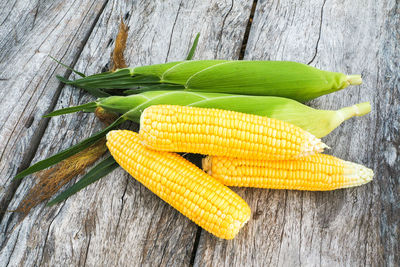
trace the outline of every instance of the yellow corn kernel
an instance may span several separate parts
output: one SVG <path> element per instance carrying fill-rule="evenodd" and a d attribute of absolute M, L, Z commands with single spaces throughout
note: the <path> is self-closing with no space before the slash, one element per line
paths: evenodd
<path fill-rule="evenodd" d="M 226 239 L 232 239 L 249 219 L 251 212 L 249 207 L 245 201 L 235 193 L 182 157 L 175 153 L 161 152 L 150 150 L 141 144 L 137 133 L 125 130 L 119 130 L 115 131 L 110 131 L 107 136 L 107 146 L 112 155 L 119 165 L 150 190 L 190 219 L 203 228 L 218 237 Z"/>
<path fill-rule="evenodd" d="M 203 159 L 203 170 L 227 186 L 252 187 L 276 189 L 306 190 L 315 191 L 324 191 L 357 186 L 370 182 L 373 177 L 373 171 L 361 165 L 343 160 L 326 154 L 317 154 L 300 158 L 295 160 L 275 161 L 261 160 L 243 159 L 213 156 L 209 156 Z"/>
<path fill-rule="evenodd" d="M 265 117 L 224 110 L 171 105 L 154 105 L 145 109 L 141 116 L 140 130 L 139 135 L 144 144 L 153 150 L 196 153 L 219 156 L 225 156 L 246 158 L 273 159 L 279 160 L 290 159 L 313 154 L 322 151 L 327 146 L 314 136 L 298 127 L 282 121 Z M 162 129 L 158 125 L 162 123 L 173 126 Z"/>

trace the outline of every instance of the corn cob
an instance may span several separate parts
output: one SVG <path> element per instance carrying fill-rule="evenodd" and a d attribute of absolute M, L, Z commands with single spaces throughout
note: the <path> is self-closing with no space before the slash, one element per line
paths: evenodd
<path fill-rule="evenodd" d="M 278 120 L 236 112 L 223 110 L 167 105 L 156 105 L 146 108 L 142 114 L 139 133 L 143 143 L 150 148 L 157 150 L 166 151 L 198 153 L 211 155 L 266 159 L 289 159 L 304 156 L 323 151 L 326 145 L 314 136 L 298 127 Z"/>
<path fill-rule="evenodd" d="M 197 61 L 189 61 L 173 62 L 133 68 L 124 68 L 111 73 L 101 73 L 70 81 L 60 78 L 64 82 L 88 90 L 88 91 L 101 88 L 108 89 L 127 89 L 145 85 L 145 90 L 160 90 L 160 88 L 177 89 L 182 89 L 200 92 L 208 92 L 287 97 L 304 102 L 329 93 L 343 89 L 350 85 L 360 84 L 362 80 L 360 75 L 347 75 L 340 73 L 323 71 L 304 64 L 286 61 L 246 61 L 224 60 L 201 60 Z"/>
<path fill-rule="evenodd" d="M 235 193 L 182 157 L 174 153 L 152 151 L 143 146 L 140 142 L 137 133 L 125 130 L 120 130 L 116 131 L 110 131 L 107 135 L 107 146 L 115 160 L 128 172 L 136 179 L 161 198 L 197 224 L 218 237 L 226 239 L 232 239 L 249 219 L 251 211 L 246 202 L 239 196 Z"/>
<path fill-rule="evenodd" d="M 279 161 L 272 161 L 209 156 L 203 159 L 203 170 L 227 186 L 251 187 L 278 189 L 305 190 L 316 191 L 323 191 L 358 186 L 370 182 L 373 177 L 373 171 L 361 165 L 346 161 L 340 159 L 329 155 L 321 154 L 316 154 L 311 156 L 300 158 L 295 160 Z"/>

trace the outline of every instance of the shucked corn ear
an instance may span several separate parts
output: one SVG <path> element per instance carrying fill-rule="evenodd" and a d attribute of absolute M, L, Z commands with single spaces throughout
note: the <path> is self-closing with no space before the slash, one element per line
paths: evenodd
<path fill-rule="evenodd" d="M 119 165 L 150 190 L 190 219 L 203 228 L 218 237 L 226 239 L 232 239 L 249 219 L 251 212 L 250 208 L 242 198 L 213 178 L 202 171 L 194 165 L 177 154 L 173 153 L 153 151 L 143 146 L 140 142 L 137 133 L 125 130 L 119 130 L 115 131 L 110 131 L 107 135 L 107 145 L 112 155 Z"/>
<path fill-rule="evenodd" d="M 224 110 L 168 105 L 156 105 L 146 108 L 142 113 L 140 121 L 140 136 L 143 144 L 155 150 L 206 154 L 210 155 L 281 160 L 290 159 L 313 154 L 317 152 L 322 152 L 326 145 L 319 139 L 300 128 L 282 121 L 254 115 Z"/>
<path fill-rule="evenodd" d="M 49 116 L 64 114 L 82 110 L 86 111 L 91 109 L 93 111 L 96 107 L 100 107 L 108 111 L 119 113 L 129 120 L 139 123 L 140 116 L 143 110 L 149 106 L 161 104 L 180 105 L 185 105 L 197 107 L 223 109 L 263 116 L 278 119 L 295 125 L 309 132 L 319 138 L 324 137 L 337 127 L 344 121 L 354 116 L 361 116 L 367 114 L 372 109 L 368 102 L 362 103 L 336 110 L 320 110 L 309 107 L 291 99 L 278 97 L 268 96 L 230 95 L 231 94 L 213 93 L 192 92 L 180 90 L 168 91 L 150 91 L 127 96 L 113 96 L 99 99 L 95 102 L 76 107 L 71 107 L 50 113 Z"/>
<path fill-rule="evenodd" d="M 307 101 L 326 94 L 343 89 L 352 84 L 361 84 L 362 80 L 360 75 L 346 75 L 342 73 L 323 71 L 301 63 L 286 61 L 257 61 L 213 60 L 200 60 L 198 61 L 184 61 L 131 68 L 121 69 L 111 73 L 110 72 L 97 74 L 72 81 L 61 80 L 66 83 L 89 90 L 98 89 L 126 89 L 141 86 L 145 86 L 144 90 L 154 90 L 154 88 L 182 89 L 203 92 L 209 92 L 286 97 L 300 101 Z"/>
<path fill-rule="evenodd" d="M 358 186 L 370 182 L 373 177 L 373 171 L 370 169 L 358 164 L 342 160 L 333 156 L 322 154 L 316 154 L 311 156 L 300 158 L 295 160 L 275 161 L 260 160 L 210 156 L 203 159 L 203 169 L 208 173 L 225 185 L 230 186 L 267 188 L 274 189 L 286 189 L 299 190 L 322 191 Z"/>

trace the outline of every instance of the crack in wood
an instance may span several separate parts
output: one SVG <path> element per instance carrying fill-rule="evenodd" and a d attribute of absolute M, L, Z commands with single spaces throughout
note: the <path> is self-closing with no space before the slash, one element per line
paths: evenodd
<path fill-rule="evenodd" d="M 252 5 L 250 14 L 246 28 L 244 35 L 243 40 L 240 51 L 238 60 L 242 60 L 244 58 L 248 40 L 251 29 L 254 16 L 255 13 L 258 0 L 254 0 Z"/>
<path fill-rule="evenodd" d="M 88 254 L 89 249 L 91 241 L 91 235 L 89 232 L 89 239 L 86 247 L 84 261 L 83 260 L 83 265 L 81 266 L 86 266 L 86 265 Z"/>
<path fill-rule="evenodd" d="M 197 228 L 195 240 L 194 242 L 192 251 L 190 259 L 189 266 L 194 266 L 196 255 L 198 248 L 201 235 L 202 231 L 202 228 L 198 226 Z"/>
<path fill-rule="evenodd" d="M 308 65 L 310 65 L 314 61 L 316 57 L 318 52 L 318 48 L 321 36 L 323 20 L 324 7 L 326 3 L 327 0 L 324 0 L 322 5 L 321 10 L 320 21 L 319 32 L 315 48 L 315 50 L 314 54 L 312 58 L 307 64 Z"/>
<path fill-rule="evenodd" d="M 32 23 L 31 30 L 34 28 L 36 21 L 39 8 L 40 2 L 41 1 L 38 1 L 36 6 L 33 11 L 34 12 L 33 19 Z"/>
<path fill-rule="evenodd" d="M 170 37 L 167 53 L 165 60 L 165 62 L 167 62 L 170 52 L 171 45 L 172 41 L 172 36 L 173 38 L 174 31 L 178 17 L 180 13 L 181 5 L 182 7 L 182 2 L 180 2 L 175 18 L 172 28 L 171 32 Z"/>
<path fill-rule="evenodd" d="M 116 227 L 116 231 L 117 233 L 120 223 L 121 216 L 125 205 L 125 201 L 124 199 L 127 191 L 129 180 L 130 182 L 130 177 L 126 177 L 126 181 L 125 186 L 123 193 L 121 197 L 121 206 L 117 222 Z"/>

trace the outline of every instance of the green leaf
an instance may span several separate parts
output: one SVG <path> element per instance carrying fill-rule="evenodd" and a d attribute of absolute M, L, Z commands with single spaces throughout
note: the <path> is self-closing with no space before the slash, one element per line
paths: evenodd
<path fill-rule="evenodd" d="M 91 102 L 89 103 L 77 106 L 60 109 L 52 112 L 43 116 L 44 117 L 50 117 L 62 115 L 76 112 L 80 111 L 89 112 L 94 112 L 95 108 L 97 107 L 97 103 L 95 102 Z"/>
<path fill-rule="evenodd" d="M 64 191 L 60 194 L 54 199 L 47 204 L 48 206 L 52 206 L 64 200 L 91 184 L 97 181 L 111 172 L 119 166 L 112 156 L 109 156 L 93 168 L 76 183 Z"/>
<path fill-rule="evenodd" d="M 131 72 L 132 70 L 128 68 L 123 68 L 125 69 L 120 69 L 114 72 L 107 72 L 96 74 L 82 78 L 72 81 L 68 81 L 62 80 L 67 84 L 71 85 L 88 90 L 101 88 L 108 89 L 126 89 L 134 87 L 139 85 L 146 84 L 152 84 L 160 82 L 160 78 L 152 75 L 140 74 L 136 74 L 132 76 Z"/>
<path fill-rule="evenodd" d="M 127 119 L 120 117 L 110 125 L 101 131 L 96 133 L 90 137 L 73 146 L 50 157 L 44 160 L 38 162 L 26 169 L 16 175 L 14 179 L 20 179 L 28 175 L 47 168 L 85 149 L 96 142 L 102 138 L 111 130 L 118 125 L 124 122 Z"/>
<path fill-rule="evenodd" d="M 94 96 L 99 97 L 107 97 L 111 95 L 97 88 L 82 88 Z M 75 81 L 71 81 L 59 75 L 56 75 L 56 78 L 61 82 L 70 85 L 75 85 L 74 82 Z"/>
<path fill-rule="evenodd" d="M 199 39 L 200 35 L 200 33 L 197 33 L 197 34 L 194 41 L 192 46 L 186 59 L 187 60 L 192 60 L 193 57 L 198 44 Z"/>
<path fill-rule="evenodd" d="M 56 59 L 50 55 L 48 55 L 50 58 L 59 64 L 75 73 L 80 76 L 83 77 L 87 77 L 84 74 L 75 70 L 71 67 L 64 64 Z"/>
<path fill-rule="evenodd" d="M 59 75 L 56 75 L 56 78 L 61 82 L 67 84 L 71 82 L 71 81 Z"/>

